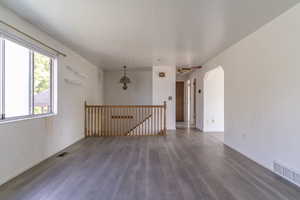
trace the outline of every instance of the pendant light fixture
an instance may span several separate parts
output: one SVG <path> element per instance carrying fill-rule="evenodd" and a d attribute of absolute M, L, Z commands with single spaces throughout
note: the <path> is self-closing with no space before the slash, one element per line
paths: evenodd
<path fill-rule="evenodd" d="M 132 82 L 131 81 L 130 78 L 126 75 L 127 69 L 126 65 L 125 67 L 124 65 L 123 70 L 124 73 L 120 80 L 120 83 L 123 84 L 123 90 L 127 90 L 128 86 L 126 85 Z"/>

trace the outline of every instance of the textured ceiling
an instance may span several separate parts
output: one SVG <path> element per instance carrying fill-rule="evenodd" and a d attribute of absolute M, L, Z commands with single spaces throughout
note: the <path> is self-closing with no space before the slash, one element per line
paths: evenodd
<path fill-rule="evenodd" d="M 199 65 L 249 34 L 253 32 L 263 25 L 300 1 L 300 0 L 22 0 L 0 0 L 2 4 L 55 38 L 68 46 L 96 65 L 106 69 L 119 68 L 125 64 L 132 68 L 152 66 L 154 64 L 159 64 L 157 60 L 160 59 L 160 64 L 175 64 L 180 65 L 184 64 Z"/>

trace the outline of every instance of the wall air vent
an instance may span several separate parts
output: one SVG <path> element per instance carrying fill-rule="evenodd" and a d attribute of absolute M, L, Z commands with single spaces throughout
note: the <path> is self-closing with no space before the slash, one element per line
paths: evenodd
<path fill-rule="evenodd" d="M 274 162 L 273 165 L 274 172 L 280 176 L 293 183 L 300 187 L 300 173 L 299 173 L 296 171 L 286 167 L 278 162 Z"/>

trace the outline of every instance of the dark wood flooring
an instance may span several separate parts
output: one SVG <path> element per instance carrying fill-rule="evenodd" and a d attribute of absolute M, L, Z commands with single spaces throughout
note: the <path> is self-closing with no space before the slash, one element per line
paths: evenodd
<path fill-rule="evenodd" d="M 268 170 L 261 167 L 235 151 L 225 146 L 213 137 L 193 130 L 180 129 L 175 132 L 170 132 L 167 137 L 160 136 L 154 137 L 127 137 L 91 138 L 83 140 L 67 149 L 69 154 L 64 157 L 53 157 L 40 164 L 4 185 L 0 187 L 0 200 L 7 200 L 300 200 L 300 189 L 282 179 Z"/>

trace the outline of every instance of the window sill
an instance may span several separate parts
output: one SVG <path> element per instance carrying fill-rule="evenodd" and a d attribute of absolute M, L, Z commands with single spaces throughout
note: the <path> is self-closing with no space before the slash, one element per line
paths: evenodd
<path fill-rule="evenodd" d="M 28 120 L 39 119 L 43 118 L 47 118 L 52 117 L 58 115 L 55 113 L 49 113 L 49 114 L 33 115 L 21 117 L 8 119 L 2 120 L 0 120 L 0 125 L 5 124 L 17 122 Z"/>

